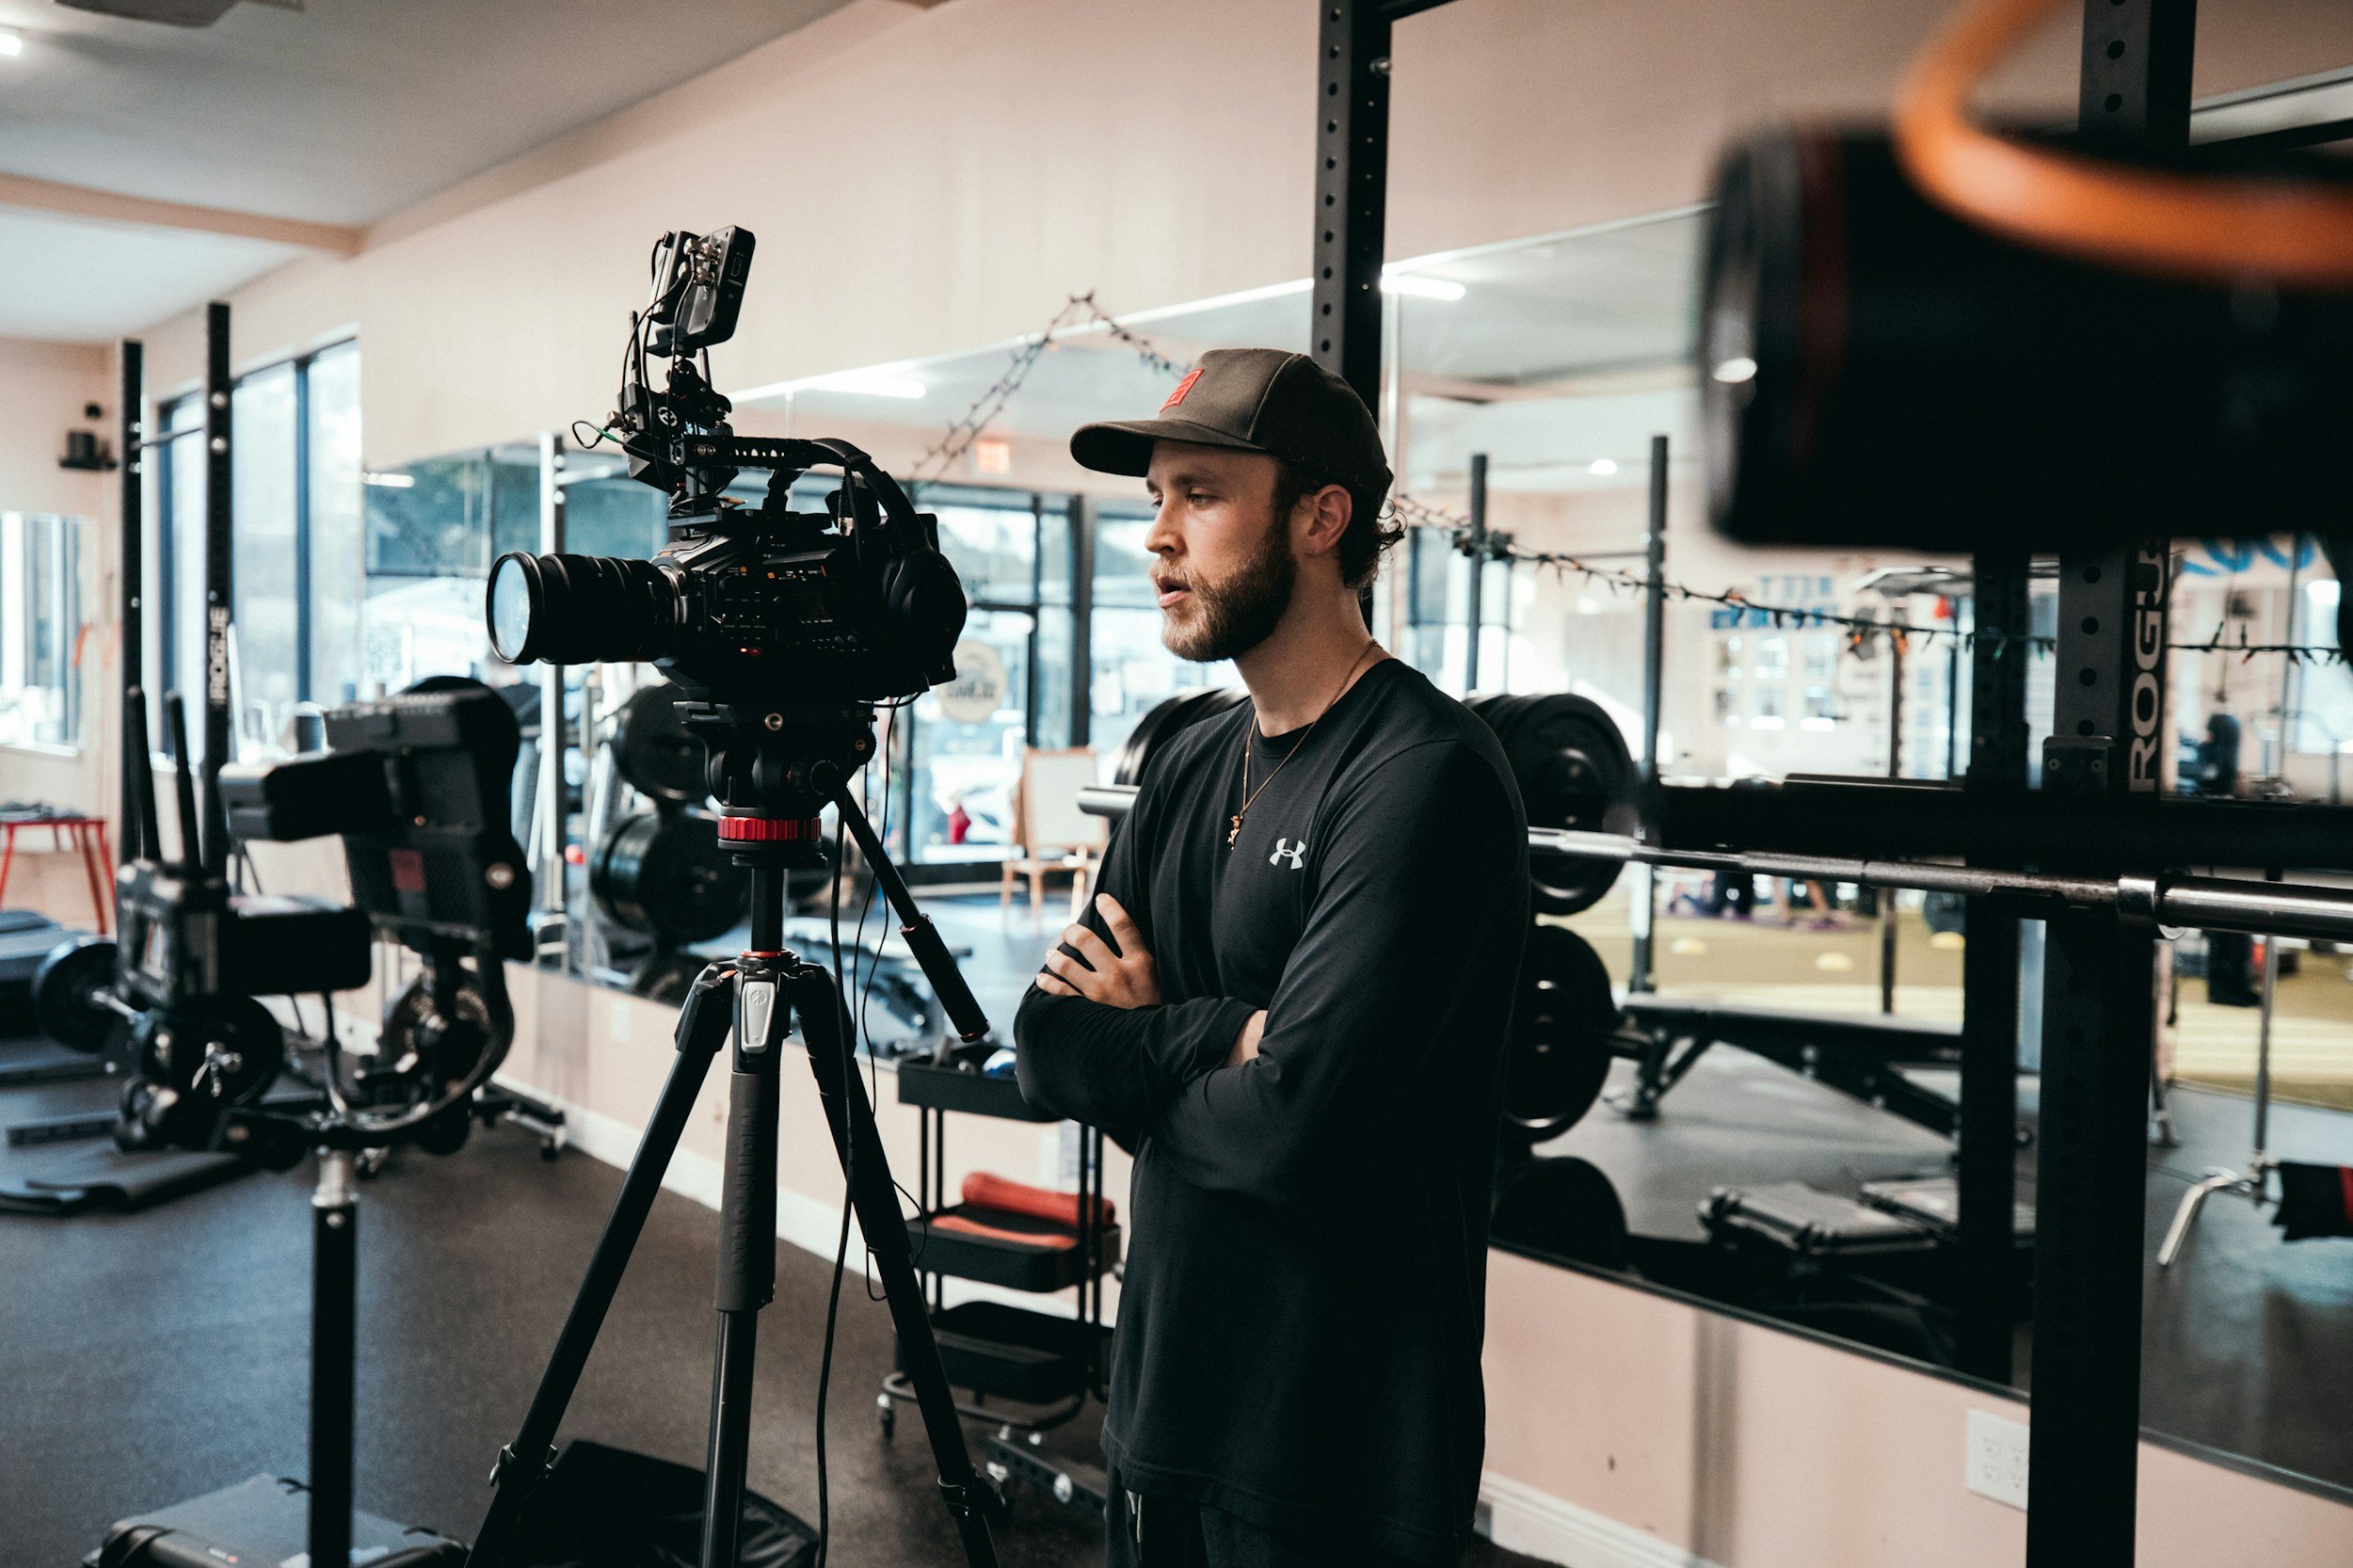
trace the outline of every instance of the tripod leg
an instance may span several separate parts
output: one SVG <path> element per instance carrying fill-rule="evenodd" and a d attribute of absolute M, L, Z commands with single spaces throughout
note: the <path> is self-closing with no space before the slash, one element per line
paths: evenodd
<path fill-rule="evenodd" d="M 730 1088 L 715 1299 L 718 1320 L 707 1460 L 702 1568 L 736 1568 L 746 1464 L 759 1313 L 774 1297 L 779 1084 L 777 1063 L 788 1013 L 768 958 L 747 954 L 741 963 L 736 1055 Z"/>
<path fill-rule="evenodd" d="M 713 964 L 696 979 L 682 1009 L 676 1033 L 677 1057 L 517 1439 L 501 1452 L 490 1476 L 494 1496 L 468 1560 L 470 1568 L 501 1568 L 523 1510 L 552 1464 L 554 1438 L 709 1069 L 729 1030 L 735 976 L 731 968 Z"/>
<path fill-rule="evenodd" d="M 912 1262 L 894 1183 L 850 1044 L 851 1034 L 843 1002 L 832 976 L 819 965 L 802 965 L 791 975 L 793 1000 L 863 1237 L 883 1285 L 899 1343 L 901 1359 L 913 1388 L 940 1476 L 940 1487 L 973 1568 L 993 1568 L 998 1561 L 985 1517 L 998 1499 L 973 1468 Z"/>

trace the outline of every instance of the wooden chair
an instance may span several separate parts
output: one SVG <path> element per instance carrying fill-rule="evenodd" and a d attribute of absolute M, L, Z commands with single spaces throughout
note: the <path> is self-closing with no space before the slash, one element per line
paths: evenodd
<path fill-rule="evenodd" d="M 1096 759 L 1092 747 L 1053 750 L 1025 749 L 1012 798 L 1014 853 L 1003 863 L 1000 880 L 1000 911 L 1009 907 L 1016 877 L 1028 878 L 1033 919 L 1041 918 L 1045 878 L 1049 874 L 1065 872 L 1072 875 L 1072 920 L 1080 913 L 1108 834 L 1108 822 L 1080 811 L 1076 802 L 1080 788 L 1096 781 Z"/>

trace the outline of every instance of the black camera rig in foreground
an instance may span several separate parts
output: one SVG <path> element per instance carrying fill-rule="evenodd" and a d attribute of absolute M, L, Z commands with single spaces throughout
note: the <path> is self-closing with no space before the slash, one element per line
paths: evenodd
<path fill-rule="evenodd" d="M 136 1056 L 115 1137 L 127 1151 L 172 1148 L 232 1152 L 267 1168 L 289 1169 L 315 1150 L 310 1488 L 294 1488 L 262 1478 L 116 1525 L 100 1558 L 116 1568 L 288 1558 L 306 1544 L 311 1561 L 350 1561 L 355 1550 L 410 1568 L 463 1561 L 461 1544 L 352 1510 L 359 1155 L 404 1144 L 454 1154 L 493 1097 L 477 1096 L 504 1057 L 514 1032 L 503 966 L 531 953 L 522 854 L 508 823 L 508 793 L 520 735 L 511 709 L 489 688 L 471 680 L 440 678 L 384 699 L 334 709 L 324 719 L 329 750 L 273 765 L 221 767 L 213 820 L 248 841 L 341 837 L 357 907 L 239 893 L 230 887 L 226 839 L 200 829 L 180 705 L 171 701 L 182 857 L 136 859 L 120 877 L 120 956 L 102 976 L 96 947 L 74 951 L 68 968 L 38 984 L 45 1008 L 103 1037 L 114 1017 L 126 1019 Z M 329 1014 L 313 1095 L 263 1099 L 287 1064 L 282 1030 L 256 995 L 330 994 L 367 984 L 377 934 L 394 937 L 423 958 L 423 971 L 387 1008 L 375 1055 L 348 1071 Z M 158 846 L 151 789 L 137 802 L 142 844 Z M 536 1106 L 516 1119 L 552 1125 Z"/>
<path fill-rule="evenodd" d="M 95 1051 L 126 1029 L 132 1067 L 114 1137 L 125 1149 L 227 1150 L 284 1169 L 313 1147 L 380 1147 L 406 1141 L 448 1153 L 465 1141 L 473 1095 L 503 1058 L 509 1031 L 501 961 L 529 955 L 521 855 L 507 825 L 506 792 L 518 744 L 512 711 L 486 686 L 456 679 L 431 680 L 399 696 L 333 711 L 325 720 L 330 751 L 268 766 L 224 766 L 221 797 L 235 837 L 250 841 L 341 835 L 357 904 L 235 891 L 227 873 L 229 846 L 201 831 L 181 710 L 171 703 L 182 855 L 173 861 L 141 856 L 118 875 L 119 943 L 92 939 L 54 955 L 35 985 L 43 1023 L 59 1041 Z M 282 1027 L 257 997 L 337 994 L 368 984 L 376 932 L 397 938 L 424 958 L 424 973 L 390 1008 L 376 1062 L 348 1083 L 331 1029 L 326 1046 L 325 1108 L 260 1106 L 288 1061 Z"/>

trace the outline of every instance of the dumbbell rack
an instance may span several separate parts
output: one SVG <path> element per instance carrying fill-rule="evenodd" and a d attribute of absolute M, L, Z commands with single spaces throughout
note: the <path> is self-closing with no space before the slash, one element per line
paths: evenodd
<path fill-rule="evenodd" d="M 1077 1224 L 1056 1236 L 1057 1245 L 1032 1248 L 931 1227 L 933 1218 L 955 1210 L 946 1182 L 946 1130 L 951 1112 L 1043 1124 L 1061 1119 L 1029 1107 L 1013 1078 L 985 1075 L 978 1064 L 994 1047 L 967 1048 L 945 1063 L 903 1058 L 898 1066 L 900 1101 L 919 1108 L 920 1120 L 916 1193 L 921 1212 L 906 1222 L 916 1267 L 924 1279 L 943 1364 L 960 1396 L 956 1408 L 967 1419 L 991 1424 L 985 1466 L 1000 1486 L 1019 1479 L 1065 1504 L 1101 1514 L 1107 1483 L 1096 1467 L 1047 1456 L 1041 1450 L 1044 1433 L 1069 1423 L 1105 1393 L 1109 1338 L 1104 1320 L 1104 1278 L 1120 1257 L 1118 1224 L 1096 1223 L 1104 1183 L 1101 1131 L 1080 1126 Z M 1072 1319 L 985 1299 L 947 1305 L 946 1282 L 951 1276 L 1041 1295 L 1075 1289 L 1077 1313 Z M 894 1370 L 881 1384 L 876 1410 L 885 1437 L 893 1432 L 897 1405 L 913 1401 L 915 1392 L 903 1371 Z"/>

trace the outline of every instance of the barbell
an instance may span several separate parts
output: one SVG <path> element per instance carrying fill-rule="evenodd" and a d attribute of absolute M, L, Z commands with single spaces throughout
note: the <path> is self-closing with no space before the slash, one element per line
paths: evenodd
<path fill-rule="evenodd" d="M 1643 792 L 1614 725 L 1597 706 L 1572 695 L 1473 700 L 1470 706 L 1496 728 L 1528 807 L 1529 837 L 1537 908 L 1551 914 L 1573 914 L 1599 901 L 1627 863 L 1943 893 L 2004 902 L 2034 917 L 2069 910 L 2105 913 L 2129 925 L 2166 933 L 2197 929 L 2353 941 L 2353 888 L 2187 874 L 2172 870 L 2114 875 L 2085 875 L 1914 860 L 1705 848 L 1655 843 L 1617 829 L 1639 814 Z M 1077 804 L 1088 813 L 1115 819 L 1128 812 L 1136 792 L 1131 782 L 1081 788 Z M 2241 812 L 2301 808 L 2246 807 Z"/>

